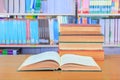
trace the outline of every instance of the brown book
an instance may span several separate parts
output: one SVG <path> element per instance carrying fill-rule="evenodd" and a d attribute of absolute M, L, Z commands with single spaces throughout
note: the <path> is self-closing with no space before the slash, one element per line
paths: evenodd
<path fill-rule="evenodd" d="M 97 64 L 92 57 L 84 56 L 77 55 L 73 54 L 67 54 L 63 55 L 60 57 L 58 53 L 53 51 L 49 51 L 49 52 L 40 53 L 40 54 L 33 55 L 27 58 L 18 69 L 18 71 L 25 70 L 44 70 L 42 71 L 47 70 L 70 70 L 70 71 L 72 70 L 76 71 L 74 70 L 79 71 L 101 71 L 101 68 Z"/>
<path fill-rule="evenodd" d="M 59 43 L 59 49 L 62 50 L 103 50 L 103 48 L 102 43 Z"/>
<path fill-rule="evenodd" d="M 100 25 L 94 25 L 88 24 L 90 25 L 80 24 L 61 24 L 60 27 L 60 34 L 85 34 L 83 33 L 88 34 L 100 34 L 101 33 L 101 29 Z"/>
<path fill-rule="evenodd" d="M 104 51 L 102 50 L 59 50 L 60 55 L 62 56 L 62 55 L 70 53 L 73 54 L 85 56 L 90 56 L 94 58 L 96 60 L 104 60 Z"/>
<path fill-rule="evenodd" d="M 104 38 L 103 35 L 75 35 L 77 36 L 73 35 L 69 36 L 65 35 L 66 36 L 61 35 L 60 37 L 59 35 L 59 42 L 104 42 Z"/>

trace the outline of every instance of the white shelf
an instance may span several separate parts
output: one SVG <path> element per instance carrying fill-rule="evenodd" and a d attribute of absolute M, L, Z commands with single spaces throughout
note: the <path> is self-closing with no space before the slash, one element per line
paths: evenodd
<path fill-rule="evenodd" d="M 58 45 L 21 45 L 17 44 L 19 45 L 0 45 L 0 47 L 4 48 L 8 47 L 12 48 L 10 47 L 15 47 L 20 48 L 18 47 L 24 48 L 31 47 L 29 48 L 40 47 L 58 47 Z"/>
<path fill-rule="evenodd" d="M 25 45 L 21 45 L 17 44 L 19 45 L 0 45 L 0 47 L 4 47 L 2 48 L 9 47 L 23 47 L 21 48 L 32 47 L 30 48 L 35 47 L 58 47 L 58 45 L 27 45 L 29 44 Z M 117 45 L 112 44 L 108 45 L 103 45 L 103 47 L 120 47 L 120 45 Z"/>
<path fill-rule="evenodd" d="M 41 16 L 66 16 L 75 15 L 73 14 L 51 14 L 47 13 L 49 14 L 41 13 L 0 13 L 0 16 L 4 16 L 2 15 L 7 16 L 11 16 L 9 15 L 17 16 L 15 15 L 19 16 L 23 16 L 22 15 L 24 16 L 30 15 L 34 16 L 32 15 Z"/>
<path fill-rule="evenodd" d="M 107 45 L 104 44 L 103 47 L 120 47 L 120 45 L 111 44 Z"/>
<path fill-rule="evenodd" d="M 97 16 L 105 17 L 110 16 L 120 16 L 120 14 L 77 14 L 80 16 L 94 16 L 92 17 Z"/>

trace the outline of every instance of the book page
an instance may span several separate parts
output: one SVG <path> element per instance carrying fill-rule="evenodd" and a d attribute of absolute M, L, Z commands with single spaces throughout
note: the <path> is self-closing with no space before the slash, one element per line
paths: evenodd
<path fill-rule="evenodd" d="M 47 60 L 53 60 L 57 62 L 59 65 L 60 63 L 60 57 L 58 53 L 53 51 L 47 51 L 49 52 L 44 52 L 39 54 L 33 55 L 27 58 L 19 68 L 18 70 L 22 68 L 24 66 L 25 66 L 39 62 Z"/>
<path fill-rule="evenodd" d="M 72 54 L 66 54 L 62 56 L 61 59 L 61 65 L 60 66 L 68 63 L 79 64 L 85 66 L 98 66 L 92 57 L 85 56 L 81 56 Z"/>

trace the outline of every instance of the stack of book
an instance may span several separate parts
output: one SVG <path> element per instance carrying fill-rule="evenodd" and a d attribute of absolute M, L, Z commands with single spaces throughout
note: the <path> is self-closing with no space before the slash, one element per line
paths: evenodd
<path fill-rule="evenodd" d="M 96 25 L 88 24 L 87 25 L 83 24 L 61 24 L 60 27 L 59 45 L 59 51 L 60 55 L 66 54 L 69 53 L 73 54 L 77 54 L 85 56 L 90 56 L 94 58 L 96 60 L 104 60 L 104 52 L 102 44 L 103 44 L 104 40 L 104 38 L 102 34 L 101 33 L 101 29 L 100 25 Z"/>

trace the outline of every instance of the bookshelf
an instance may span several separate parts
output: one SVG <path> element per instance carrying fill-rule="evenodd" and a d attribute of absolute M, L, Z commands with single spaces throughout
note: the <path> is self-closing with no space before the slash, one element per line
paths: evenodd
<path fill-rule="evenodd" d="M 74 16 L 74 14 L 52 14 L 40 13 L 0 13 L 0 17 L 2 17 L 7 16 L 5 17 L 10 16 Z"/>
<path fill-rule="evenodd" d="M 78 16 L 85 17 L 83 16 L 88 17 L 101 17 L 99 18 L 103 17 L 107 17 L 112 16 L 113 17 L 120 16 L 120 14 L 116 13 L 112 14 L 111 13 L 107 13 L 101 14 L 102 13 L 96 14 L 98 13 L 94 14 L 84 14 L 80 13 L 82 14 L 78 13 L 75 13 L 75 8 L 73 12 L 73 13 L 68 14 L 70 13 L 64 14 L 66 13 L 59 13 L 61 14 L 57 13 L 56 14 L 52 13 L 0 13 L 0 17 L 4 17 L 15 16 L 73 16 L 77 17 Z M 42 45 L 43 44 L 33 45 L 29 44 L 23 45 L 17 44 L 19 45 L 0 45 L 0 48 L 9 48 L 7 47 L 14 48 L 14 47 L 21 48 L 19 47 L 24 48 L 28 47 L 32 48 L 33 47 L 37 48 L 38 46 L 38 48 L 45 47 L 49 47 L 50 48 L 54 47 L 58 48 L 58 45 L 54 44 L 56 45 L 48 45 L 50 44 Z M 105 45 L 107 44 L 103 44 L 103 47 L 120 47 L 119 45 L 114 44 L 110 45 L 112 44 Z M 44 0 L 42 1 L 46 1 L 48 0 Z M 74 9 L 75 7 L 73 4 Z"/>
<path fill-rule="evenodd" d="M 78 14 L 78 16 L 83 16 L 92 17 L 96 16 L 97 17 L 107 17 L 111 16 L 115 17 L 120 16 L 120 14 Z"/>

